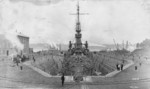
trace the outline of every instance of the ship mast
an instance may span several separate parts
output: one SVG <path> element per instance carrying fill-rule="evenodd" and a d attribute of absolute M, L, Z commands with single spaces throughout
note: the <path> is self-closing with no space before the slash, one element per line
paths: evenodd
<path fill-rule="evenodd" d="M 75 48 L 80 48 L 81 50 L 82 46 L 81 37 L 82 37 L 81 30 L 80 20 L 79 15 L 80 17 L 80 10 L 79 3 L 78 1 L 77 8 L 77 16 L 76 29 L 75 40 L 76 38 Z"/>
<path fill-rule="evenodd" d="M 86 48 L 87 51 L 88 45 L 87 40 L 86 43 L 84 45 L 86 46 L 84 47 L 83 48 L 83 44 L 81 40 L 82 36 L 81 31 L 80 16 L 80 15 L 84 15 L 88 13 L 80 13 L 79 1 L 78 0 L 77 7 L 77 12 L 74 14 L 71 15 L 77 15 L 76 26 L 75 30 L 76 28 L 75 40 L 74 46 L 72 49 L 72 44 L 70 40 L 69 45 L 69 50 L 73 53 L 71 54 L 75 53 L 78 54 L 82 54 L 84 49 Z"/>

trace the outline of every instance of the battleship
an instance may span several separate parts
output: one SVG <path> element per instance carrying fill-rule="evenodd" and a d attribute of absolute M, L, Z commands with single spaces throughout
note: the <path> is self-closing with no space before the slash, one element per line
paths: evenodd
<path fill-rule="evenodd" d="M 53 49 L 52 51 L 48 50 L 49 51 L 43 51 L 35 53 L 32 55 L 30 55 L 30 59 L 34 60 L 34 62 L 36 58 L 36 62 L 35 62 L 31 64 L 38 68 L 47 73 L 51 73 L 49 74 L 54 76 L 58 75 L 63 74 L 66 76 L 73 76 L 73 80 L 77 82 L 83 81 L 85 76 L 100 76 L 98 75 L 104 76 L 109 73 L 115 70 L 116 70 L 116 65 L 117 63 L 121 64 L 123 60 L 124 65 L 125 64 L 128 62 L 122 58 L 122 54 L 127 54 L 123 56 L 129 55 L 128 54 L 128 52 L 124 53 L 124 50 L 117 50 L 113 52 L 107 52 L 103 51 L 97 52 L 93 52 L 89 50 L 89 46 L 88 41 L 82 42 L 82 33 L 80 19 L 80 15 L 84 15 L 87 13 L 80 13 L 80 9 L 79 2 L 77 4 L 77 12 L 74 14 L 72 15 L 77 15 L 75 27 L 76 25 L 75 32 L 76 30 L 75 37 L 75 42 L 69 41 L 68 50 L 64 52 L 61 53 L 65 55 L 60 55 L 57 49 L 56 53 L 53 53 Z M 13 62 L 17 64 L 23 62 L 24 59 L 27 59 L 25 60 L 29 59 L 29 57 L 27 58 L 25 56 L 21 55 L 17 55 L 13 57 Z M 46 59 L 41 61 L 41 59 L 39 58 Z M 51 58 L 52 62 L 49 61 Z M 55 57 L 52 56 L 55 55 Z M 118 48 L 117 46 L 116 48 Z M 115 57 L 114 55 L 115 53 Z"/>
<path fill-rule="evenodd" d="M 144 40 L 141 44 L 141 42 L 136 45 L 136 49 L 132 51 L 128 51 L 130 45 L 134 48 L 134 45 L 128 44 L 125 46 L 123 41 L 123 46 L 119 44 L 114 40 L 114 44 L 105 44 L 108 49 L 95 51 L 93 52 L 90 48 L 91 44 L 89 40 L 84 42 L 82 39 L 82 35 L 84 28 L 82 31 L 80 16 L 86 13 L 81 13 L 79 3 L 77 3 L 77 12 L 73 15 L 77 16 L 75 24 L 76 28 L 75 29 L 75 41 L 68 41 L 68 47 L 67 51 L 65 50 L 61 50 L 49 47 L 49 45 L 44 43 L 40 44 L 40 48 L 43 44 L 46 49 L 39 51 L 33 51 L 34 48 L 29 51 L 27 58 L 25 54 L 26 50 L 23 51 L 21 50 L 12 49 L 11 44 L 8 48 L 8 43 L 2 44 L 5 42 L 0 39 L 1 44 L 0 45 L 0 72 L 1 70 L 0 77 L 0 88 L 3 89 L 7 88 L 18 89 L 26 89 L 30 88 L 39 89 L 39 88 L 46 89 L 139 89 L 150 89 L 150 83 L 149 81 L 150 77 L 150 54 L 149 56 L 150 50 L 150 40 L 148 39 Z M 29 42 L 28 37 L 22 35 L 20 42 L 24 42 L 26 43 L 23 44 L 27 46 L 23 49 L 29 49 Z M 65 82 L 63 87 L 61 81 L 61 76 L 65 74 Z M 11 53 L 15 54 L 12 57 Z M 13 6 L 15 5 L 10 5 Z M 101 40 L 96 40 L 99 41 Z"/>
<path fill-rule="evenodd" d="M 92 53 L 89 51 L 88 46 L 88 41 L 87 41 L 84 43 L 82 43 L 82 38 L 81 40 L 82 36 L 81 30 L 80 15 L 81 15 L 80 11 L 79 2 L 77 5 L 77 11 L 76 15 L 77 15 L 76 27 L 75 42 L 76 43 L 71 43 L 73 42 L 69 41 L 69 47 L 68 51 L 64 54 L 64 59 L 62 65 L 62 73 L 64 73 L 66 75 L 73 75 L 75 81 L 81 81 L 83 80 L 83 76 L 92 75 L 94 71 L 93 66 L 93 61 L 94 61 L 92 57 Z"/>

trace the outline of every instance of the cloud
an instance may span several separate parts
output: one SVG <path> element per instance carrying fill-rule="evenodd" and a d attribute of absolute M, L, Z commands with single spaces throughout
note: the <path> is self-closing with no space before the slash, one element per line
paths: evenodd
<path fill-rule="evenodd" d="M 88 25 L 83 28 L 88 30 L 88 31 L 86 35 L 91 35 L 88 37 L 93 39 L 88 39 L 92 42 L 94 42 L 100 44 L 107 43 L 111 43 L 114 41 L 111 39 L 115 38 L 116 42 L 122 43 L 122 40 L 127 40 L 133 43 L 140 42 L 146 38 L 149 38 L 150 30 L 149 32 L 150 26 L 150 20 L 149 13 L 145 10 L 141 4 L 142 3 L 135 0 L 108 0 L 110 1 L 105 1 L 94 3 L 94 2 L 89 4 L 91 5 L 88 7 L 93 7 L 88 9 L 87 9 L 90 13 L 88 20 L 90 21 L 85 20 L 86 18 L 82 21 L 88 21 L 84 23 L 87 23 Z"/>
<path fill-rule="evenodd" d="M 76 11 L 76 2 L 71 2 L 75 0 L 62 0 L 60 3 L 60 0 L 56 0 L 56 2 L 53 2 L 54 4 L 47 5 L 43 4 L 42 7 L 36 4 L 30 4 L 33 3 L 38 3 L 41 1 L 39 0 L 36 2 L 33 0 L 32 1 L 28 0 L 27 1 L 32 3 L 27 3 L 22 0 L 22 3 L 17 0 L 3 0 L 0 4 L 0 28 L 1 28 L 0 32 L 14 31 L 16 30 L 25 34 L 29 36 L 30 38 L 30 43 L 41 43 L 39 42 L 46 43 L 68 43 L 69 40 L 74 41 L 75 28 L 76 16 L 73 16 L 69 14 L 71 13 L 75 13 Z M 81 12 L 89 13 L 89 15 L 81 16 L 80 18 L 82 31 L 83 37 L 82 35 L 82 40 L 85 41 L 85 40 L 89 41 L 89 44 L 95 44 L 99 45 L 109 43 L 107 44 L 113 43 L 113 37 L 117 42 L 121 43 L 122 41 L 123 40 L 127 40 L 132 43 L 140 42 L 146 38 L 149 38 L 150 33 L 149 28 L 150 30 L 150 17 L 149 19 L 150 14 L 144 8 L 140 2 L 136 0 L 108 0 L 106 1 L 102 0 L 98 1 L 98 0 L 93 1 L 87 0 L 88 1 L 83 1 L 80 3 L 81 7 Z"/>

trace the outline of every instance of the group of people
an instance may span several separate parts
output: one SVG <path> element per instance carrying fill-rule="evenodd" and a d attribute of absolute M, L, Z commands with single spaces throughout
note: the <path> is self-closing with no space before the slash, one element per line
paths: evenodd
<path fill-rule="evenodd" d="M 116 67 L 119 72 L 119 70 L 123 70 L 124 65 L 122 64 L 124 63 L 118 64 L 117 62 Z"/>
<path fill-rule="evenodd" d="M 23 66 L 18 64 L 22 63 L 22 58 L 23 60 L 22 56 L 21 56 L 17 54 L 18 55 L 12 55 L 11 58 L 13 62 L 13 63 L 17 64 L 15 65 L 20 67 L 20 70 L 24 69 L 23 68 Z"/>
<path fill-rule="evenodd" d="M 135 68 L 136 71 L 138 69 L 138 65 L 135 65 L 134 69 Z M 139 62 L 139 66 L 142 66 L 142 64 L 143 63 Z"/>

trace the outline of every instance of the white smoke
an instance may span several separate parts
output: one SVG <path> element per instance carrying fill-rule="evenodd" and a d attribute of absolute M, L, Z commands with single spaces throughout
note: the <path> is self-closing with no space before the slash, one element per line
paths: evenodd
<path fill-rule="evenodd" d="M 49 43 L 51 48 L 53 48 L 57 50 L 59 50 L 59 49 L 58 45 L 54 42 L 50 42 L 52 43 Z"/>
<path fill-rule="evenodd" d="M 14 49 L 15 47 L 18 52 L 22 50 L 23 50 L 24 46 L 20 41 L 18 37 L 17 33 L 13 32 L 6 32 L 5 35 L 6 39 L 10 41 Z"/>

